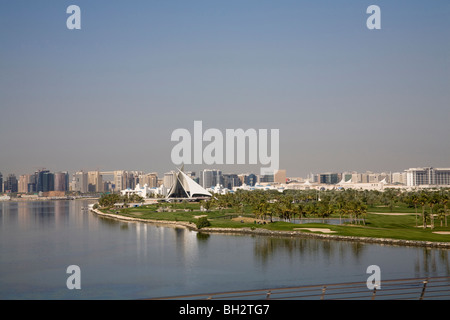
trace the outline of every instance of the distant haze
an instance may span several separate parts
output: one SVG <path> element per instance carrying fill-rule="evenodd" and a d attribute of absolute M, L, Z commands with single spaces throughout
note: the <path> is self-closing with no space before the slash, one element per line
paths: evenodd
<path fill-rule="evenodd" d="M 202 120 L 205 128 L 280 129 L 280 168 L 287 170 L 287 176 L 306 176 L 309 172 L 375 171 L 398 171 L 419 166 L 450 167 L 450 4 L 449 0 L 421 1 L 300 1 L 296 0 L 162 1 L 56 1 L 19 1 L 0 2 L 0 173 L 33 173 L 38 166 L 52 171 L 103 170 L 134 170 L 163 173 L 175 168 L 169 155 L 175 143 L 170 141 L 171 133 L 178 128 L 193 130 L 194 120 Z M 66 7 L 76 3 L 81 9 L 81 30 L 68 30 Z M 381 9 L 381 30 L 368 30 L 366 7 L 376 3 Z M 186 166 L 186 171 L 217 167 L 225 172 L 258 172 L 259 166 L 204 166 Z"/>

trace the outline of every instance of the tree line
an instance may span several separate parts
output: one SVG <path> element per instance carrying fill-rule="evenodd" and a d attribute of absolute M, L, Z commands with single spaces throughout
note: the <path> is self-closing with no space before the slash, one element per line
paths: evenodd
<path fill-rule="evenodd" d="M 393 211 L 396 205 L 403 204 L 411 208 L 415 208 L 416 218 L 416 227 L 418 223 L 417 219 L 420 213 L 423 228 L 427 227 L 428 221 L 434 229 L 434 219 L 439 219 L 441 224 L 447 226 L 447 217 L 450 211 L 450 196 L 449 189 L 437 189 L 409 191 L 402 191 L 398 189 L 387 189 L 381 192 L 376 190 L 362 190 L 346 189 L 344 190 L 286 190 L 281 192 L 274 190 L 256 190 L 250 191 L 240 190 L 222 195 L 215 193 L 207 208 L 215 207 L 220 210 L 227 208 L 234 208 L 237 213 L 244 213 L 244 207 L 251 207 L 253 213 L 259 218 L 273 220 L 274 217 L 289 221 L 298 217 L 299 219 L 311 217 L 324 219 L 333 215 L 338 215 L 340 219 L 347 217 L 351 223 L 365 224 L 365 219 L 368 208 L 377 205 L 382 205 Z"/>
<path fill-rule="evenodd" d="M 140 203 L 144 202 L 144 198 L 136 194 L 126 195 L 122 195 L 114 193 L 110 193 L 112 194 L 103 194 L 99 200 L 98 205 L 103 208 L 108 208 L 112 207 L 116 204 L 119 203 L 123 203 L 125 207 L 130 203 Z"/>

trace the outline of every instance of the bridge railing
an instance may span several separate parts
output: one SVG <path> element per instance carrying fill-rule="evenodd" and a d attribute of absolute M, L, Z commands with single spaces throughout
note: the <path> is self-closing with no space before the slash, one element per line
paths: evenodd
<path fill-rule="evenodd" d="M 445 276 L 441 277 L 412 278 L 404 279 L 382 280 L 379 287 L 370 290 L 365 282 L 354 282 L 319 285 L 312 285 L 254 290 L 248 290 L 224 292 L 201 294 L 187 295 L 157 298 L 152 298 L 159 300 L 257 300 L 265 299 L 276 300 L 373 300 L 422 300 L 426 299 L 433 300 L 445 300 L 450 299 L 450 276 Z"/>

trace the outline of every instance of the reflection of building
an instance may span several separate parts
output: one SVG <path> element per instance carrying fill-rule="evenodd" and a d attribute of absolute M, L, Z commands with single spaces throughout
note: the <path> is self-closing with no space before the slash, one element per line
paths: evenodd
<path fill-rule="evenodd" d="M 407 186 L 433 185 L 450 185 L 450 168 L 440 168 L 424 167 L 422 168 L 411 168 L 406 170 L 406 174 Z"/>

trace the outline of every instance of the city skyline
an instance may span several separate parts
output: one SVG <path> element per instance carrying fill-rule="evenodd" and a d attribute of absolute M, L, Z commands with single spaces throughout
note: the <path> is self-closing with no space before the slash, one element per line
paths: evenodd
<path fill-rule="evenodd" d="M 450 156 L 450 108 L 450 43 L 448 39 L 450 3 L 443 0 L 430 2 L 424 1 L 322 1 L 306 2 L 286 0 L 208 2 L 199 0 L 162 2 L 78 1 L 5 1 L 0 6 L 0 71 L 0 173 L 31 173 L 38 167 L 48 168 L 51 172 L 88 170 L 112 171 L 117 169 L 164 173 L 176 167 L 171 161 L 171 133 L 178 128 L 192 130 L 194 121 L 202 120 L 205 128 L 232 129 L 280 129 L 280 168 L 286 169 L 290 176 L 307 176 L 310 172 L 399 171 L 416 167 L 447 167 Z M 193 172 L 203 168 L 216 168 L 226 172 L 258 172 L 260 166 L 248 165 L 189 166 Z M 81 30 L 68 30 L 66 8 L 74 3 L 81 8 Z M 381 30 L 368 30 L 366 8 L 373 3 L 381 8 Z"/>
<path fill-rule="evenodd" d="M 69 185 L 76 182 L 78 176 L 83 176 L 83 192 L 104 192 L 103 187 L 97 187 L 104 182 L 116 184 L 116 190 L 122 190 L 129 187 L 127 178 L 133 180 L 135 184 L 139 183 L 151 186 L 156 186 L 160 184 L 171 185 L 173 181 L 173 174 L 179 170 L 184 172 L 191 177 L 197 179 L 200 185 L 204 187 L 220 184 L 228 184 L 221 181 L 225 178 L 234 185 L 234 179 L 240 179 L 242 184 L 269 183 L 273 182 L 277 183 L 302 182 L 306 181 L 327 184 L 335 184 L 350 180 L 355 183 L 362 183 L 379 182 L 387 178 L 387 183 L 395 183 L 406 184 L 406 178 L 409 174 L 411 181 L 418 181 L 422 184 L 429 180 L 429 184 L 444 185 L 450 185 L 450 168 L 424 167 L 409 168 L 399 171 L 390 170 L 377 172 L 368 170 L 364 171 L 349 170 L 345 171 L 333 171 L 311 172 L 304 176 L 291 175 L 283 168 L 272 174 L 264 175 L 250 171 L 244 172 L 237 172 L 223 171 L 219 169 L 204 168 L 198 171 L 187 170 L 183 167 L 166 171 L 162 174 L 154 171 L 147 172 L 140 170 L 116 170 L 110 171 L 88 170 L 78 170 L 74 172 L 64 171 L 54 171 L 44 168 L 40 168 L 33 173 L 0 173 L 0 184 L 5 182 L 11 177 L 15 177 L 20 193 L 30 193 L 42 191 L 70 191 Z M 437 171 L 444 172 L 445 177 L 435 177 Z M 27 191 L 27 183 L 34 184 L 33 189 Z M 88 184 L 94 186 L 95 190 L 90 190 Z"/>

